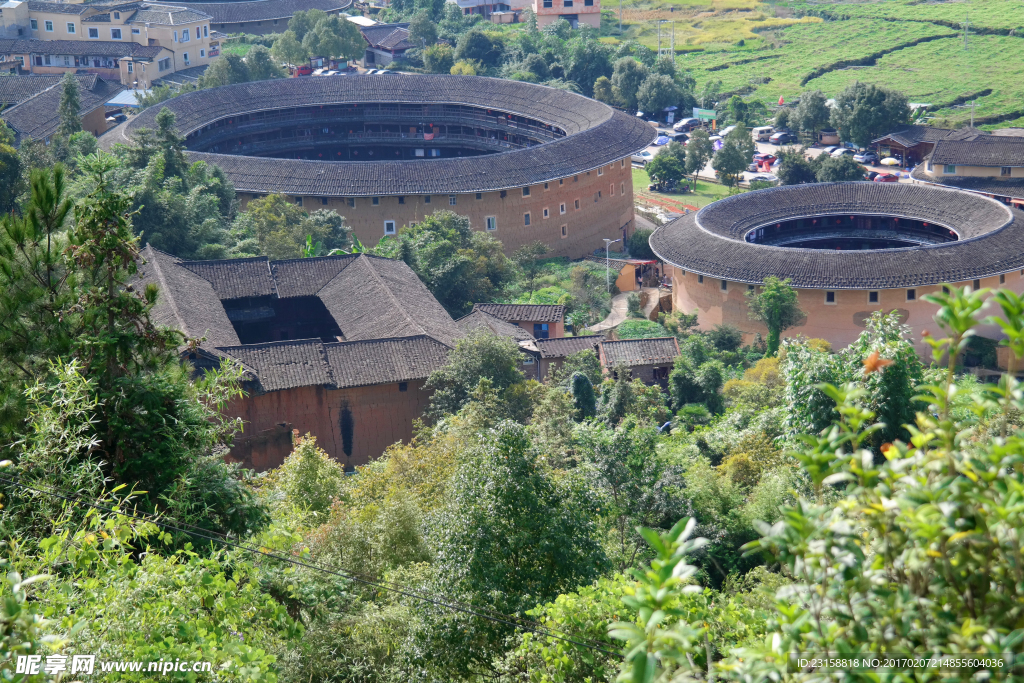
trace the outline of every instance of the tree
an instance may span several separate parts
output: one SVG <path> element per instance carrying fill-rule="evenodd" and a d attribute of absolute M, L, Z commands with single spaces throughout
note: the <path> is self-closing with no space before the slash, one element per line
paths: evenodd
<path fill-rule="evenodd" d="M 774 125 L 775 129 L 780 130 L 789 129 L 794 123 L 795 117 L 792 109 L 788 107 L 780 107 L 777 111 L 774 120 Z"/>
<path fill-rule="evenodd" d="M 773 356 L 777 354 L 780 342 L 781 332 L 796 325 L 805 317 L 798 304 L 797 293 L 789 284 L 790 279 L 780 280 L 774 276 L 769 276 L 764 279 L 759 291 L 755 289 L 746 293 L 749 317 L 763 324 L 768 328 L 767 349 L 766 355 Z"/>
<path fill-rule="evenodd" d="M 478 62 L 463 60 L 459 60 L 450 69 L 450 75 L 457 75 L 474 76 L 483 71 L 482 65 Z"/>
<path fill-rule="evenodd" d="M 685 148 L 686 150 L 686 164 L 685 169 L 688 174 L 692 174 L 695 183 L 698 175 L 704 169 L 715 153 L 714 147 L 706 130 L 702 129 L 696 129 L 692 133 Z"/>
<path fill-rule="evenodd" d="M 203 74 L 201 83 L 204 88 L 212 88 L 251 81 L 247 64 L 241 56 L 231 53 L 224 53 L 212 62 Z"/>
<path fill-rule="evenodd" d="M 713 168 L 719 173 L 723 183 L 729 187 L 733 187 L 742 176 L 742 172 L 748 167 L 756 151 L 756 147 L 748 129 L 741 123 L 737 123 L 735 129 L 727 135 L 721 148 L 715 155 L 712 161 Z"/>
<path fill-rule="evenodd" d="M 307 33 L 315 27 L 320 21 L 328 16 L 324 11 L 317 9 L 310 10 L 299 10 L 293 13 L 292 17 L 288 23 L 288 31 L 292 32 L 298 41 L 303 41 Z"/>
<path fill-rule="evenodd" d="M 815 178 L 820 182 L 863 181 L 866 170 L 863 166 L 853 160 L 852 155 L 846 154 L 836 158 L 820 154 L 817 160 Z"/>
<path fill-rule="evenodd" d="M 656 60 L 652 72 L 668 76 L 671 78 L 675 79 L 677 72 L 677 67 L 674 56 L 669 54 L 664 54 Z"/>
<path fill-rule="evenodd" d="M 302 46 L 310 56 L 342 58 L 347 60 L 356 58 L 362 54 L 365 44 L 360 32 L 355 24 L 332 14 L 321 19 L 308 31 L 302 40 Z"/>
<path fill-rule="evenodd" d="M 582 95 L 592 96 L 592 86 L 600 76 L 612 77 L 614 71 L 611 62 L 612 48 L 601 43 L 589 27 L 582 25 L 565 45 L 565 52 L 560 61 L 564 69 L 564 79 L 577 85 Z M 553 68 L 552 77 L 557 78 Z"/>
<path fill-rule="evenodd" d="M 637 110 L 637 93 L 649 73 L 646 67 L 631 57 L 623 57 L 614 62 L 613 73 L 610 80 L 612 92 L 617 99 L 622 102 L 626 109 L 633 111 Z"/>
<path fill-rule="evenodd" d="M 434 45 L 438 39 L 438 29 L 436 24 L 432 21 L 428 12 L 421 9 L 413 18 L 409 26 L 409 39 L 413 44 L 423 48 Z"/>
<path fill-rule="evenodd" d="M 78 132 L 82 131 L 80 116 L 80 105 L 78 84 L 74 76 L 70 73 L 65 73 L 61 80 L 61 95 L 58 108 L 59 122 L 56 134 L 65 139 Z"/>
<path fill-rule="evenodd" d="M 614 104 L 616 100 L 612 86 L 611 80 L 605 76 L 601 76 L 595 81 L 594 88 L 594 99 L 609 104 Z"/>
<path fill-rule="evenodd" d="M 646 169 L 648 176 L 657 182 L 662 183 L 675 183 L 682 179 L 686 174 L 686 169 L 675 155 L 671 155 L 663 151 L 657 155 L 647 164 Z"/>
<path fill-rule="evenodd" d="M 300 65 L 308 59 L 309 55 L 294 31 L 288 30 L 283 33 L 275 40 L 271 49 L 271 54 L 278 60 L 284 63 L 292 65 Z"/>
<path fill-rule="evenodd" d="M 255 45 L 250 48 L 244 59 L 247 69 L 249 78 L 254 81 L 265 80 L 276 78 L 282 78 L 284 74 L 280 67 L 274 62 L 270 50 L 266 47 L 262 45 Z"/>
<path fill-rule="evenodd" d="M 793 115 L 794 124 L 802 131 L 811 132 L 813 141 L 817 139 L 817 133 L 829 123 L 831 112 L 827 104 L 827 97 L 819 90 L 803 92 Z"/>
<path fill-rule="evenodd" d="M 593 385 L 587 375 L 581 372 L 574 372 L 571 378 L 571 391 L 573 399 L 573 403 L 577 417 L 580 421 L 596 417 L 596 396 Z"/>
<path fill-rule="evenodd" d="M 780 149 L 777 153 L 780 163 L 775 173 L 782 185 L 792 185 L 817 182 L 815 165 L 805 157 L 805 148 L 788 147 Z"/>
<path fill-rule="evenodd" d="M 555 478 L 538 458 L 523 426 L 502 422 L 487 441 L 457 471 L 450 485 L 449 503 L 429 519 L 430 542 L 434 555 L 433 592 L 473 603 L 504 614 L 521 615 L 541 601 L 547 601 L 582 584 L 589 584 L 605 569 L 607 561 L 596 538 L 596 526 L 593 521 L 597 506 L 588 489 L 577 477 Z M 461 678 L 488 669 L 515 628 L 447 610 L 429 610 L 424 636 L 434 652 L 443 652 L 448 670 Z"/>
<path fill-rule="evenodd" d="M 423 50 L 423 54 L 424 66 L 429 73 L 446 74 L 451 73 L 454 63 L 454 52 L 451 46 L 445 43 L 432 45 Z"/>
<path fill-rule="evenodd" d="M 637 106 L 646 112 L 657 113 L 669 106 L 677 104 L 680 100 L 680 91 L 671 77 L 661 74 L 652 74 L 645 79 L 637 93 Z"/>
<path fill-rule="evenodd" d="M 14 210 L 18 197 L 24 185 L 21 176 L 22 166 L 20 156 L 15 148 L 6 142 L 0 142 L 0 214 L 7 214 Z M 83 131 L 72 136 L 71 140 L 84 133 L 95 146 L 95 137 L 90 133 Z"/>
<path fill-rule="evenodd" d="M 445 366 L 432 372 L 425 386 L 434 392 L 431 398 L 431 414 L 437 418 L 458 412 L 468 401 L 473 390 L 485 379 L 490 383 L 490 389 L 496 392 L 500 400 L 511 387 L 525 381 L 520 369 L 522 354 L 517 344 L 509 338 L 497 336 L 487 330 L 479 330 L 459 340 L 449 355 Z"/>
<path fill-rule="evenodd" d="M 573 375 L 580 372 L 587 377 L 592 386 L 596 387 L 600 385 L 603 379 L 603 369 L 597 355 L 593 350 L 587 349 L 570 355 L 565 358 L 562 365 L 552 371 L 550 378 L 552 384 L 560 387 L 564 390 L 571 390 L 573 382 Z"/>
<path fill-rule="evenodd" d="M 512 263 L 503 255 L 501 243 L 485 232 L 471 230 L 469 218 L 448 211 L 436 211 L 413 227 L 402 229 L 397 237 L 383 240 L 374 250 L 376 254 L 392 258 L 401 258 L 404 252 L 412 262 L 411 266 L 435 297 L 452 315 L 459 316 L 468 313 L 474 303 L 489 301 L 493 295 L 512 275 Z"/>
<path fill-rule="evenodd" d="M 466 61 L 476 61 L 485 66 L 496 66 L 500 60 L 501 54 L 501 45 L 492 40 L 483 30 L 474 28 L 462 36 L 458 41 L 455 52 L 454 57 L 457 62 Z"/>
<path fill-rule="evenodd" d="M 734 123 L 740 124 L 744 124 L 748 123 L 748 117 L 749 111 L 747 103 L 738 95 L 733 95 L 730 99 L 728 105 L 728 111 Z"/>
<path fill-rule="evenodd" d="M 700 92 L 696 96 L 697 103 L 700 108 L 707 109 L 713 109 L 718 103 L 719 95 L 722 85 L 722 80 L 714 81 L 708 80 Z"/>
<path fill-rule="evenodd" d="M 515 251 L 512 257 L 512 261 L 522 270 L 527 279 L 528 285 L 528 291 L 531 297 L 534 290 L 534 283 L 537 275 L 540 269 L 539 259 L 550 251 L 549 247 L 541 241 L 534 241 L 523 246 Z"/>
<path fill-rule="evenodd" d="M 737 328 L 733 326 L 725 324 L 718 324 L 708 334 L 709 338 L 717 350 L 722 351 L 738 351 L 742 344 L 742 332 Z"/>
<path fill-rule="evenodd" d="M 652 230 L 640 228 L 635 230 L 629 238 L 628 245 L 629 254 L 632 258 L 641 259 L 652 259 L 656 257 L 649 244 L 649 239 L 653 232 Z"/>
<path fill-rule="evenodd" d="M 831 113 L 831 125 L 838 130 L 840 138 L 862 147 L 909 121 L 910 111 L 906 96 L 900 92 L 872 84 L 854 82 L 845 88 L 836 98 L 836 103 Z"/>

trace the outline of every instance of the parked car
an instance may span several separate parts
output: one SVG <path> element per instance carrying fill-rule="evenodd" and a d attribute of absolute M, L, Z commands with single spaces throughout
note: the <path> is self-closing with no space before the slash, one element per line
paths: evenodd
<path fill-rule="evenodd" d="M 108 124 L 118 124 L 123 122 L 127 120 L 127 116 L 121 112 L 119 112 L 105 118 Z"/>
<path fill-rule="evenodd" d="M 898 182 L 899 178 L 897 175 L 889 173 L 880 173 L 873 178 L 873 182 Z"/>
<path fill-rule="evenodd" d="M 880 173 L 876 171 L 867 171 L 864 176 L 865 180 L 869 181 L 873 181 L 876 177 L 880 175 Z"/>
<path fill-rule="evenodd" d="M 860 163 L 871 164 L 873 165 L 878 163 L 880 159 L 876 153 L 871 151 L 866 151 L 854 155 L 854 161 Z"/>
<path fill-rule="evenodd" d="M 385 69 L 381 69 L 376 71 L 377 75 L 390 74 L 394 74 L 398 72 L 396 72 L 391 70 Z"/>
<path fill-rule="evenodd" d="M 839 146 L 833 145 L 831 146 L 827 146 L 823 148 L 822 153 L 825 154 L 830 155 L 837 150 L 842 148 Z"/>
<path fill-rule="evenodd" d="M 684 118 L 674 124 L 673 129 L 678 132 L 689 132 L 700 126 L 700 121 L 695 118 Z"/>
<path fill-rule="evenodd" d="M 656 146 L 666 145 L 670 140 L 668 136 L 664 135 L 659 135 L 652 144 Z"/>
<path fill-rule="evenodd" d="M 760 141 L 768 141 L 774 132 L 773 126 L 761 126 L 752 128 L 752 135 L 755 140 Z"/>
<path fill-rule="evenodd" d="M 796 142 L 796 137 L 790 133 L 782 131 L 771 135 L 769 139 L 769 143 L 777 145 L 781 145 Z"/>
<path fill-rule="evenodd" d="M 752 176 L 747 180 L 750 182 L 766 182 L 774 184 L 777 184 L 779 181 L 778 177 L 772 174 L 766 173 L 760 173 Z"/>
<path fill-rule="evenodd" d="M 312 74 L 313 70 L 311 66 L 307 64 L 296 66 L 294 72 L 294 76 L 298 77 L 301 76 L 308 76 Z"/>
<path fill-rule="evenodd" d="M 720 131 L 719 135 L 724 138 L 725 137 L 734 130 L 737 126 L 733 125 L 725 128 Z"/>
<path fill-rule="evenodd" d="M 843 156 L 852 156 L 856 154 L 855 150 L 848 148 L 840 148 L 833 151 L 830 155 L 833 158 L 839 158 Z"/>
<path fill-rule="evenodd" d="M 645 166 L 654 158 L 654 154 L 647 150 L 642 150 L 632 155 L 631 158 L 632 163 L 637 164 L 641 166 Z"/>
<path fill-rule="evenodd" d="M 777 161 L 777 157 L 769 153 L 755 153 L 753 156 L 753 161 L 748 167 L 748 171 L 755 172 L 760 171 L 765 164 L 769 165 L 769 166 Z"/>
<path fill-rule="evenodd" d="M 367 69 L 364 73 L 364 75 L 372 75 L 376 74 L 378 70 L 376 69 Z"/>
<path fill-rule="evenodd" d="M 684 143 L 689 140 L 689 135 L 686 133 L 677 133 L 672 136 L 672 140 L 679 143 Z"/>

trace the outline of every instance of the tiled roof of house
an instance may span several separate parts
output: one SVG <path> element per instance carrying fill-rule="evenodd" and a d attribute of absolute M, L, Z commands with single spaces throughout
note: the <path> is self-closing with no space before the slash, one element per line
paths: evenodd
<path fill-rule="evenodd" d="M 509 337 L 517 341 L 533 341 L 534 337 L 521 327 L 481 310 L 475 308 L 471 313 L 457 320 L 456 323 L 463 332 L 467 334 L 479 329 L 485 328 L 500 336 Z"/>
<path fill-rule="evenodd" d="M 976 128 L 967 127 L 959 129 L 946 129 L 917 125 L 910 125 L 905 128 L 872 141 L 872 144 L 887 140 L 891 140 L 903 146 L 910 147 L 923 142 L 936 142 L 940 140 L 956 140 L 973 139 L 988 134 Z"/>
<path fill-rule="evenodd" d="M 305 11 L 316 9 L 328 12 L 338 12 L 351 6 L 353 0 L 254 0 L 235 2 L 186 2 L 173 4 L 204 12 L 212 16 L 212 23 L 220 24 L 278 20 L 291 18 L 296 11 Z"/>
<path fill-rule="evenodd" d="M 182 25 L 212 19 L 211 15 L 198 9 L 176 5 L 163 5 L 146 3 L 129 18 L 128 23 L 148 23 L 162 25 Z"/>
<path fill-rule="evenodd" d="M 28 5 L 30 12 L 39 12 L 80 15 L 94 8 L 88 4 L 82 3 L 46 2 L 39 0 L 29 0 Z"/>
<path fill-rule="evenodd" d="M 1004 136 L 989 136 L 970 140 L 944 140 L 937 142 L 929 160 L 934 165 L 953 165 L 998 167 L 1005 166 L 1024 166 L 1024 138 Z"/>
<path fill-rule="evenodd" d="M 541 358 L 563 358 L 578 352 L 586 350 L 596 350 L 598 346 L 605 338 L 601 335 L 586 335 L 584 336 L 542 339 L 536 340 L 535 344 L 539 351 Z"/>
<path fill-rule="evenodd" d="M 967 191 L 1003 197 L 1011 197 L 1024 200 L 1024 178 L 1003 179 L 998 177 L 964 176 L 937 174 L 933 176 L 927 173 L 925 165 L 918 166 L 911 172 L 911 176 L 914 180 L 925 183 L 950 187 Z"/>
<path fill-rule="evenodd" d="M 695 214 L 686 215 L 658 229 L 649 241 L 657 256 L 686 271 L 735 282 L 759 284 L 768 276 L 791 278 L 793 286 L 806 288 L 851 289 L 899 288 L 964 281 L 1024 268 L 1024 214 L 981 195 L 919 184 L 850 182 L 787 186 L 745 193 L 714 202 Z M 960 234 L 960 241 L 910 248 L 861 251 L 844 251 L 788 248 L 748 243 L 743 239 L 750 230 L 786 219 L 850 213 L 914 218 L 950 228 Z"/>
<path fill-rule="evenodd" d="M 62 89 L 59 81 L 47 89 L 3 111 L 0 116 L 15 132 L 18 143 L 24 138 L 45 139 L 55 132 L 59 124 L 59 106 Z M 95 74 L 78 75 L 80 111 L 83 116 L 103 105 L 110 99 L 127 88 L 119 84 L 104 80 Z"/>
<path fill-rule="evenodd" d="M 308 196 L 365 196 L 456 193 L 493 191 L 532 185 L 583 173 L 625 158 L 652 141 L 656 131 L 638 119 L 596 101 L 566 91 L 512 80 L 466 76 L 396 74 L 342 78 L 293 78 L 245 83 L 186 93 L 147 110 L 132 118 L 121 130 L 122 141 L 142 127 L 155 128 L 156 109 L 169 108 L 175 113 L 177 129 L 186 135 L 213 122 L 250 112 L 345 103 L 453 103 L 511 112 L 565 130 L 566 136 L 542 144 L 489 155 L 417 160 L 359 162 L 327 162 L 188 152 L 191 161 L 204 160 L 223 169 L 238 191 L 260 193 L 278 192 Z"/>
<path fill-rule="evenodd" d="M 509 322 L 529 322 L 552 323 L 560 322 L 564 319 L 565 305 L 523 304 L 505 304 L 479 303 L 474 305 L 473 311 L 481 310 Z"/>
<path fill-rule="evenodd" d="M 632 367 L 644 365 L 663 365 L 672 364 L 679 353 L 678 343 L 675 337 L 663 337 L 659 338 L 633 339 L 613 341 L 605 341 L 600 344 L 602 364 L 609 369 L 623 364 Z"/>
<path fill-rule="evenodd" d="M 415 46 L 409 39 L 409 22 L 404 23 L 382 24 L 366 27 L 359 27 L 364 38 L 370 46 L 388 50 L 402 50 L 411 48 Z"/>
<path fill-rule="evenodd" d="M 191 337 L 207 337 L 200 347 L 212 355 L 225 355 L 243 362 L 264 392 L 310 385 L 322 385 L 336 388 L 421 379 L 444 363 L 448 351 L 463 334 L 410 268 L 403 262 L 365 255 L 359 255 L 275 261 L 259 258 L 196 262 L 185 261 L 146 246 L 141 276 L 144 282 L 158 284 L 160 294 L 153 315 L 158 322 L 178 329 Z M 271 297 L 281 299 L 318 296 L 342 334 L 344 342 L 326 343 L 317 339 L 242 345 L 223 303 L 243 298 Z"/>
<path fill-rule="evenodd" d="M 31 39 L 0 39 L 0 54 L 6 55 L 17 54 L 42 54 L 88 56 L 101 56 L 117 58 L 128 57 L 152 57 L 159 53 L 162 48 L 158 46 L 151 46 L 125 41 L 56 40 L 50 41 Z M 25 78 L 24 75 L 11 78 Z"/>
<path fill-rule="evenodd" d="M 27 99 L 57 84 L 62 78 L 63 74 L 32 74 L 19 76 L 0 76 L 0 103 L 6 106 L 11 106 Z M 78 75 L 79 87 L 91 85 L 96 75 Z"/>

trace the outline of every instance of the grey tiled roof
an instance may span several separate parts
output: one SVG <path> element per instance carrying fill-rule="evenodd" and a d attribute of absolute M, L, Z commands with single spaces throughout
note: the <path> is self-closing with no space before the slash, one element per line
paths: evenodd
<path fill-rule="evenodd" d="M 405 263 L 367 255 L 359 255 L 276 261 L 259 258 L 196 262 L 185 261 L 146 246 L 142 255 L 147 262 L 140 276 L 144 283 L 157 283 L 160 292 L 153 316 L 159 323 L 179 329 L 189 336 L 208 338 L 201 346 L 208 354 L 226 356 L 241 361 L 264 392 L 318 385 L 339 388 L 422 379 L 441 366 L 462 332 Z M 318 339 L 242 345 L 225 311 L 223 301 L 260 296 L 281 297 L 318 296 L 344 335 L 345 342 L 325 344 Z"/>
<path fill-rule="evenodd" d="M 236 2 L 187 2 L 174 4 L 204 12 L 212 16 L 212 24 L 243 23 L 281 19 L 289 19 L 297 11 L 315 9 L 331 12 L 341 11 L 351 6 L 353 0 L 255 0 Z"/>
<path fill-rule="evenodd" d="M 212 19 L 211 15 L 195 8 L 191 8 L 178 5 L 161 5 L 146 3 L 127 20 L 133 23 L 141 22 L 162 25 L 182 25 Z"/>
<path fill-rule="evenodd" d="M 79 15 L 93 9 L 89 4 L 79 3 L 47 2 L 39 0 L 29 0 L 28 5 L 30 12 L 41 12 L 67 14 Z"/>
<path fill-rule="evenodd" d="M 362 35 L 369 45 L 383 49 L 392 50 L 400 50 L 412 48 L 414 44 L 409 41 L 409 23 L 382 24 L 360 28 Z"/>
<path fill-rule="evenodd" d="M 603 335 L 587 335 L 583 336 L 546 339 L 537 339 L 535 344 L 539 351 L 541 358 L 563 358 L 578 352 L 586 350 L 596 350 L 598 346 L 604 339 Z"/>
<path fill-rule="evenodd" d="M 1024 138 L 1005 136 L 989 136 L 970 140 L 944 140 L 937 142 L 929 160 L 934 165 L 954 165 L 999 167 L 1004 166 L 1024 166 Z"/>
<path fill-rule="evenodd" d="M 489 303 L 481 304 L 474 304 L 474 311 L 478 310 L 483 311 L 507 321 L 514 322 L 522 321 L 548 323 L 557 323 L 563 320 L 565 312 L 565 305 L 521 304 L 493 304 Z"/>
<path fill-rule="evenodd" d="M 260 193 L 278 192 L 308 196 L 362 196 L 432 194 L 493 191 L 537 184 L 582 173 L 625 158 L 652 141 L 656 132 L 644 122 L 599 102 L 562 90 L 510 80 L 463 76 L 396 74 L 342 78 L 294 78 L 246 83 L 186 93 L 140 113 L 125 125 L 121 134 L 127 137 L 142 127 L 154 128 L 157 110 L 166 106 L 175 113 L 178 130 L 185 135 L 220 119 L 249 112 L 340 103 L 454 103 L 511 112 L 561 128 L 567 136 L 539 145 L 500 153 L 470 157 L 370 162 L 326 162 L 189 152 L 191 161 L 203 160 L 222 168 L 238 191 Z"/>
<path fill-rule="evenodd" d="M 0 103 L 7 106 L 19 103 L 59 83 L 64 74 L 45 74 L 33 75 L 7 76 L 0 76 Z M 96 77 L 93 73 L 76 76 L 79 82 L 79 87 L 91 87 L 94 83 Z"/>
<path fill-rule="evenodd" d="M 885 140 L 890 139 L 904 146 L 910 147 L 923 142 L 936 142 L 940 140 L 956 140 L 971 139 L 988 134 L 976 128 L 967 127 L 959 129 L 948 129 L 936 128 L 928 126 L 910 125 L 905 128 L 872 141 L 872 144 Z"/>
<path fill-rule="evenodd" d="M 916 181 L 990 195 L 1020 199 L 1024 199 L 1024 178 L 1006 179 L 990 177 L 943 175 L 932 176 L 927 173 L 924 165 L 918 165 L 911 173 L 911 177 Z"/>
<path fill-rule="evenodd" d="M 124 41 L 55 40 L 51 41 L 31 39 L 0 39 L 0 54 L 6 55 L 15 54 L 46 54 L 57 55 L 102 56 L 117 58 L 128 57 L 153 57 L 163 48 Z"/>
<path fill-rule="evenodd" d="M 463 332 L 467 334 L 482 328 L 488 329 L 497 335 L 511 338 L 517 341 L 533 341 L 534 337 L 521 327 L 481 310 L 475 308 L 471 313 L 457 320 L 456 323 Z"/>
<path fill-rule="evenodd" d="M 759 285 L 768 275 L 791 279 L 794 287 L 838 289 L 874 289 L 911 287 L 949 282 L 959 282 L 1024 268 L 1024 214 L 981 195 L 919 184 L 851 182 L 788 186 L 750 192 L 714 202 L 695 214 L 686 215 L 658 229 L 649 241 L 657 256 L 683 270 L 730 281 Z M 787 248 L 747 243 L 743 238 L 750 229 L 790 218 L 843 213 L 885 215 L 919 219 L 952 228 L 961 234 L 961 241 L 921 247 L 863 251 L 841 251 Z"/>
<path fill-rule="evenodd" d="M 643 365 L 664 365 L 673 363 L 675 358 L 680 354 L 676 337 L 662 337 L 660 338 L 633 339 L 614 341 L 605 341 L 601 343 L 601 359 L 606 368 L 613 368 L 619 365 L 626 365 L 632 367 Z"/>
<path fill-rule="evenodd" d="M 3 111 L 0 116 L 15 132 L 19 144 L 23 138 L 43 139 L 53 134 L 59 125 L 59 115 L 58 110 L 62 89 L 59 81 L 51 87 Z M 79 89 L 80 112 L 83 116 L 101 106 L 126 88 L 117 83 L 106 81 L 93 74 L 78 77 Z"/>

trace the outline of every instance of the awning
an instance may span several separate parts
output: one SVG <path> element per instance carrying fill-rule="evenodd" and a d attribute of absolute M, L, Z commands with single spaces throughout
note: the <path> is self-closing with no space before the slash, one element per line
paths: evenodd
<path fill-rule="evenodd" d="M 137 108 L 139 105 L 138 98 L 151 94 L 151 90 L 126 90 L 121 92 L 106 103 L 107 106 L 116 107 L 124 107 Z"/>

